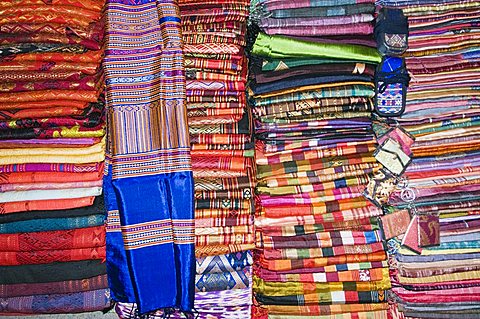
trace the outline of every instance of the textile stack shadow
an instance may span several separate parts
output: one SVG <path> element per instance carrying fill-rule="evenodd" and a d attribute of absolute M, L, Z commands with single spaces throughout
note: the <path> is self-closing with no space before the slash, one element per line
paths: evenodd
<path fill-rule="evenodd" d="M 387 318 L 386 292 L 390 287 L 389 273 L 385 248 L 376 216 L 381 215 L 383 211 L 362 196 L 370 174 L 382 168 L 372 155 L 376 145 L 371 118 L 373 107 L 375 67 L 381 60 L 372 37 L 375 5 L 372 1 L 297 1 L 263 0 L 251 4 L 252 19 L 257 23 L 260 30 L 252 50 L 251 81 L 248 92 L 255 118 L 257 181 L 256 193 L 258 205 L 255 221 L 257 250 L 254 256 L 254 274 L 255 318 L 283 319 L 306 318 Z"/>
<path fill-rule="evenodd" d="M 28 315 L 46 313 L 73 313 L 102 310 L 110 306 L 105 263 L 105 217 L 102 193 L 102 182 L 105 153 L 104 79 L 101 71 L 104 31 L 103 1 L 83 1 L 61 0 L 53 1 L 18 0 L 20 1 L 0 1 L 0 241 L 0 314 Z"/>

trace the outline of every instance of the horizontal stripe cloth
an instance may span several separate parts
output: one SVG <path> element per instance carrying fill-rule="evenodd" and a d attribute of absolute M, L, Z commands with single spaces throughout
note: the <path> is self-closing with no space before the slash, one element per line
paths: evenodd
<path fill-rule="evenodd" d="M 389 268 L 371 268 L 373 269 L 355 270 L 350 271 L 328 272 L 324 273 L 320 272 L 295 274 L 284 274 L 272 272 L 268 274 L 261 273 L 259 277 L 265 281 L 276 282 L 306 282 L 310 283 L 315 282 L 315 283 L 324 282 L 322 283 L 331 282 L 343 282 L 378 281 L 389 276 Z"/>
<path fill-rule="evenodd" d="M 274 249 L 264 249 L 263 252 L 264 259 L 303 259 L 308 258 L 331 257 L 345 255 L 350 255 L 363 253 L 366 254 L 385 250 L 385 245 L 381 242 L 370 244 L 360 244 L 321 248 L 296 248 Z"/>
<path fill-rule="evenodd" d="M 342 264 L 356 262 L 374 262 L 386 260 L 386 254 L 382 251 L 369 254 L 363 254 L 343 255 L 331 257 L 309 258 L 295 260 L 287 259 L 266 260 L 265 258 L 260 258 L 259 261 L 260 266 L 273 271 L 280 271 L 305 268 L 314 268 L 338 264 Z"/>
<path fill-rule="evenodd" d="M 266 309 L 269 314 L 294 314 L 298 316 L 319 315 L 332 315 L 346 313 L 369 312 L 373 312 L 387 309 L 388 305 L 384 304 L 372 303 L 374 304 L 348 304 L 326 305 L 291 306 L 263 305 L 261 307 Z"/>
<path fill-rule="evenodd" d="M 382 303 L 386 301 L 386 295 L 387 291 L 381 290 L 376 291 L 337 291 L 318 293 L 308 293 L 299 295 L 281 296 L 268 296 L 260 294 L 256 294 L 256 299 L 263 304 L 268 305 L 290 305 L 292 306 L 297 305 L 301 306 L 306 305 L 318 305 L 341 304 L 354 304 L 363 303 L 367 304 L 376 303 Z"/>
<path fill-rule="evenodd" d="M 321 232 L 317 233 L 293 236 L 274 236 L 272 237 L 264 235 L 261 236 L 261 241 L 264 248 L 274 248 L 278 249 L 287 248 L 296 248 L 313 247 L 317 248 L 324 247 L 345 246 L 352 245 L 369 244 L 381 241 L 381 233 L 378 231 L 368 231 L 364 232 L 358 231 L 332 231 L 328 232 Z"/>

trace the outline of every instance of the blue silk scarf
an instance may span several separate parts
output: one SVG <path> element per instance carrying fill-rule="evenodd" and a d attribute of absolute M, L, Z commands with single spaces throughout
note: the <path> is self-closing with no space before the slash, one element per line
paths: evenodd
<path fill-rule="evenodd" d="M 109 134 L 108 155 L 109 174 L 105 179 L 105 196 L 108 208 L 107 239 L 109 252 L 107 258 L 109 282 L 113 298 L 118 301 L 136 303 L 140 314 L 145 314 L 161 309 L 170 311 L 177 310 L 188 312 L 193 309 L 195 271 L 193 185 L 185 104 L 185 82 L 179 12 L 175 0 L 108 0 L 106 9 L 107 19 L 107 46 L 104 62 L 106 77 Z"/>

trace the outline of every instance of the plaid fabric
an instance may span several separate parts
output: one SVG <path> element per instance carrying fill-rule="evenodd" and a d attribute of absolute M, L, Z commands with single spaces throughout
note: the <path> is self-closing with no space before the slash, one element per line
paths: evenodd
<path fill-rule="evenodd" d="M 378 171 L 380 168 L 380 164 L 374 164 L 365 164 L 339 167 L 318 171 L 311 171 L 296 173 L 286 174 L 281 177 L 277 177 L 265 179 L 262 183 L 271 188 L 286 186 L 305 185 L 329 182 L 333 182 L 336 180 L 348 179 L 356 176 L 360 177 Z M 335 173 L 327 173 L 332 171 Z"/>
<path fill-rule="evenodd" d="M 382 303 L 374 303 L 372 304 L 348 304 L 326 305 L 316 305 L 294 306 L 268 305 L 263 305 L 260 307 L 267 309 L 269 314 L 294 314 L 299 316 L 304 315 L 332 315 L 346 313 L 374 312 L 381 310 L 388 310 L 388 304 Z"/>
<path fill-rule="evenodd" d="M 332 148 L 321 150 L 308 150 L 301 153 L 295 154 L 290 154 L 272 155 L 268 156 L 260 151 L 256 151 L 256 163 L 259 165 L 265 165 L 278 164 L 290 161 L 303 160 L 307 160 L 330 157 L 345 156 L 354 154 L 371 153 L 377 148 L 372 142 L 371 144 L 361 145 L 355 145 L 343 147 Z"/>
<path fill-rule="evenodd" d="M 356 209 L 346 210 L 316 215 L 302 215 L 278 218 L 278 217 L 271 218 L 257 217 L 255 221 L 256 225 L 260 228 L 264 225 L 273 225 L 277 226 L 284 225 L 308 225 L 325 223 L 349 221 L 370 217 L 383 215 L 383 211 L 379 207 L 371 205 Z M 263 210 L 258 215 L 265 215 L 267 211 L 268 213 L 270 208 Z M 304 206 L 304 210 L 312 209 L 312 207 Z M 291 208 L 287 209 L 291 212 Z M 298 205 L 294 208 L 297 209 Z M 273 216 L 273 213 L 269 214 Z"/>
<path fill-rule="evenodd" d="M 268 296 L 260 294 L 256 294 L 256 299 L 261 303 L 267 305 L 271 304 L 274 305 L 314 305 L 337 304 L 353 304 L 364 303 L 368 304 L 375 303 L 381 303 L 386 301 L 387 292 L 383 290 L 379 290 L 377 291 L 338 291 L 318 293 L 309 293 L 305 294 L 284 296 L 282 297 Z"/>
<path fill-rule="evenodd" d="M 323 182 L 315 184 L 308 184 L 293 186 L 264 187 L 258 186 L 257 190 L 259 194 L 280 195 L 298 194 L 302 193 L 317 192 L 322 192 L 322 191 L 338 189 L 343 187 L 354 186 L 366 185 L 368 183 L 369 179 L 367 175 L 363 175 L 365 176 L 360 176 L 348 178 L 342 178 L 327 182 Z"/>
<path fill-rule="evenodd" d="M 344 313 L 340 314 L 320 316 L 315 316 L 315 319 L 388 319 L 389 317 L 387 310 L 380 310 L 382 311 L 366 312 Z M 300 316 L 269 314 L 267 319 L 311 319 L 311 316 Z"/>
<path fill-rule="evenodd" d="M 296 206 L 295 216 L 299 216 L 312 215 L 321 217 L 327 213 L 341 212 L 359 208 L 374 208 L 373 204 L 372 204 L 362 197 L 360 197 L 353 199 L 349 199 L 326 201 L 318 203 L 315 205 L 300 205 Z M 288 217 L 292 216 L 291 212 L 291 208 L 284 205 L 273 205 L 270 207 L 263 207 L 260 211 L 262 216 L 274 218 L 284 217 Z"/>
<path fill-rule="evenodd" d="M 264 206 L 270 206 L 289 205 L 315 204 L 330 201 L 345 199 L 363 198 L 362 196 L 364 187 L 360 186 L 354 186 L 352 187 L 347 187 L 319 192 L 304 193 L 291 195 L 274 196 L 264 195 L 259 195 L 260 203 Z"/>
<path fill-rule="evenodd" d="M 286 274 L 309 273 L 332 273 L 345 271 L 360 270 L 367 270 L 377 268 L 388 268 L 388 263 L 385 259 L 385 261 L 367 262 L 356 262 L 344 264 L 338 264 L 308 268 L 292 269 L 281 271 L 276 271 L 268 270 L 264 268 L 256 268 L 256 274 L 261 277 L 266 276 L 270 276 L 280 274 Z"/>
<path fill-rule="evenodd" d="M 279 117 L 288 116 L 289 112 L 299 112 L 303 110 L 314 109 L 318 109 L 325 112 L 340 112 L 356 110 L 357 111 L 365 111 L 373 109 L 373 100 L 365 97 L 341 97 L 337 98 L 333 97 L 334 98 L 306 99 L 296 101 L 267 105 L 264 106 L 256 105 L 254 111 L 257 116 L 263 116 L 274 115 Z"/>
<path fill-rule="evenodd" d="M 383 242 L 376 242 L 371 244 L 360 244 L 337 246 L 322 248 L 297 248 L 275 249 L 264 249 L 263 253 L 266 259 L 300 259 L 311 258 L 330 257 L 343 255 L 366 254 L 377 252 L 386 250 Z M 316 244 L 308 242 L 303 246 L 313 246 Z"/>
<path fill-rule="evenodd" d="M 342 246 L 367 244 L 376 243 L 381 241 L 381 234 L 379 230 L 367 231 L 350 231 L 344 230 L 342 231 L 337 231 L 323 232 L 293 236 L 267 236 L 262 234 L 261 239 L 261 243 L 264 248 L 273 248 L 277 249 L 288 248 L 320 248 Z"/>
<path fill-rule="evenodd" d="M 372 98 L 374 95 L 374 91 L 373 87 L 365 85 L 347 85 L 345 86 L 338 86 L 334 88 L 326 88 L 314 90 L 302 91 L 289 93 L 270 97 L 254 97 L 253 104 L 255 107 L 260 106 L 268 106 L 266 105 L 306 100 L 319 99 L 343 97 L 365 97 Z"/>
<path fill-rule="evenodd" d="M 331 257 L 311 258 L 292 260 L 287 259 L 267 260 L 264 258 L 260 257 L 259 262 L 262 267 L 271 270 L 278 271 L 295 269 L 308 268 L 313 268 L 325 266 L 335 264 L 342 264 L 354 262 L 379 261 L 386 260 L 386 254 L 384 251 L 367 254 L 345 255 Z"/>
<path fill-rule="evenodd" d="M 314 292 L 326 292 L 341 291 L 345 293 L 349 291 L 356 291 L 358 292 L 363 291 L 386 290 L 391 287 L 388 277 L 383 277 L 382 280 L 376 281 L 346 282 L 307 283 L 297 282 L 289 282 L 285 283 L 281 282 L 268 282 L 254 276 L 254 285 L 256 292 L 257 292 L 265 296 L 284 296 L 306 294 Z"/>
<path fill-rule="evenodd" d="M 389 277 L 389 268 L 371 268 L 373 269 L 368 269 L 334 272 L 324 273 L 320 272 L 297 274 L 287 274 L 271 273 L 267 276 L 260 275 L 261 278 L 267 281 L 284 282 L 353 282 L 374 281 L 378 281 Z"/>
<path fill-rule="evenodd" d="M 264 165 L 260 165 L 257 169 L 257 178 L 260 179 L 268 177 L 309 171 L 318 171 L 321 175 L 324 171 L 326 173 L 324 174 L 335 173 L 342 168 L 339 167 L 346 167 L 350 168 L 350 165 L 360 165 L 360 167 L 373 167 L 378 166 L 375 158 L 370 154 L 356 154 L 348 156 L 329 158 L 317 158 L 313 159 L 284 161 L 278 164 Z"/>
<path fill-rule="evenodd" d="M 282 225 L 278 226 L 269 224 L 259 227 L 257 224 L 257 229 L 259 228 L 264 235 L 269 236 L 292 236 L 315 233 L 325 231 L 331 231 L 350 230 L 363 231 L 378 230 L 380 226 L 377 218 L 369 217 L 371 218 L 366 218 L 349 221 L 332 223 L 328 223 L 304 225 Z"/>

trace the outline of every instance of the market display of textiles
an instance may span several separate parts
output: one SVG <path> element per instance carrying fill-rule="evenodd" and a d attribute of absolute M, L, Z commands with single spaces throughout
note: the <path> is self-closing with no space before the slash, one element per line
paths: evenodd
<path fill-rule="evenodd" d="M 111 307 L 105 265 L 106 249 L 104 220 L 105 214 L 102 192 L 102 181 L 105 153 L 104 78 L 101 70 L 104 25 L 102 1 L 76 0 L 18 0 L 16 1 L 0 1 L 0 315 L 35 315 L 45 313 L 72 313 L 102 310 Z"/>
<path fill-rule="evenodd" d="M 179 5 L 182 28 L 186 82 L 186 107 L 190 137 L 192 169 L 194 178 L 195 218 L 195 252 L 196 256 L 194 310 L 197 318 L 250 318 L 252 299 L 252 256 L 251 249 L 255 247 L 253 235 L 253 191 L 254 183 L 252 129 L 250 117 L 246 107 L 245 85 L 248 68 L 245 52 L 246 22 L 248 16 L 249 2 L 244 0 L 227 1 L 179 0 Z M 128 304 L 120 304 L 116 309 L 122 318 L 134 318 L 135 309 Z M 185 318 L 179 311 L 158 312 L 149 315 L 153 317 Z"/>
<path fill-rule="evenodd" d="M 480 250 L 480 230 L 479 199 L 480 163 L 478 88 L 480 57 L 479 1 L 443 1 L 385 0 L 380 3 L 386 7 L 401 8 L 408 18 L 409 26 L 409 49 L 404 55 L 411 78 L 407 96 L 405 113 L 396 121 L 416 139 L 411 148 L 414 158 L 404 174 L 410 192 L 409 196 L 402 196 L 402 189 L 396 190 L 390 198 L 390 203 L 396 209 L 408 209 L 413 216 L 406 234 L 389 242 L 392 257 L 392 313 L 395 318 L 480 318 L 480 275 L 478 261 Z"/>
<path fill-rule="evenodd" d="M 109 311 L 122 319 L 310 319 L 480 319 L 480 114 L 478 88 L 480 69 L 480 1 L 470 0 L 8 0 L 0 1 L 0 316 L 36 316 L 42 314 L 70 314 Z"/>
<path fill-rule="evenodd" d="M 374 103 L 374 75 L 377 64 L 381 61 L 373 36 L 375 5 L 373 1 L 293 1 L 265 0 L 252 3 L 252 17 L 260 29 L 252 50 L 251 80 L 248 91 L 255 119 L 257 177 L 256 250 L 254 257 L 254 318 L 284 319 L 303 318 L 387 318 L 387 291 L 390 287 L 389 272 L 385 247 L 377 217 L 382 215 L 382 210 L 363 196 L 370 175 L 382 167 L 372 155 L 378 144 L 373 133 L 371 117 Z"/>

